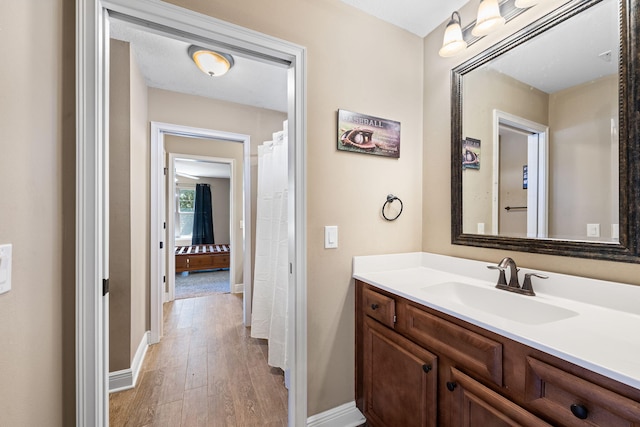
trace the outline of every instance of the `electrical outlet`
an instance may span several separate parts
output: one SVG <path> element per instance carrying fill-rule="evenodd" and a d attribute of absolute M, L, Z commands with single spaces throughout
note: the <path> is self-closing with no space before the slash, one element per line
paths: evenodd
<path fill-rule="evenodd" d="M 477 234 L 485 234 L 485 223 L 477 223 Z"/>
<path fill-rule="evenodd" d="M 587 224 L 587 237 L 600 237 L 600 224 Z"/>

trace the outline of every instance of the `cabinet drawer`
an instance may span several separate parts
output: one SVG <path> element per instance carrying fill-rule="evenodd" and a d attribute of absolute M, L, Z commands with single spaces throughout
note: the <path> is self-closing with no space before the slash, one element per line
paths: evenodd
<path fill-rule="evenodd" d="M 401 317 L 405 318 L 403 325 L 407 334 L 418 342 L 440 355 L 448 357 L 475 374 L 493 382 L 498 386 L 502 386 L 503 371 L 502 362 L 502 344 L 412 306 L 406 305 L 406 315 L 403 311 Z"/>
<path fill-rule="evenodd" d="M 640 427 L 640 403 L 620 395 L 567 372 L 531 357 L 527 357 L 526 388 L 526 401 L 534 408 L 544 414 L 557 423 L 568 426 L 597 426 L 616 427 L 620 426 L 633 427 Z"/>
<path fill-rule="evenodd" d="M 447 389 L 455 394 L 454 399 L 454 418 L 458 418 L 455 425 L 467 427 L 488 426 L 502 426 L 539 427 L 551 427 L 550 425 L 521 407 L 489 389 L 455 368 L 451 368 L 450 377 L 452 381 L 447 382 Z"/>
<path fill-rule="evenodd" d="M 367 288 L 363 289 L 363 310 L 365 314 L 379 321 L 389 327 L 394 328 L 396 319 L 395 303 L 394 299 L 386 296 Z"/>

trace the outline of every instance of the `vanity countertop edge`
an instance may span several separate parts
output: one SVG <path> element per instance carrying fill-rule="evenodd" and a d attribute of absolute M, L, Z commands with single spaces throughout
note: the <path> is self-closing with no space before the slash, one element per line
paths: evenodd
<path fill-rule="evenodd" d="M 524 268 L 519 269 L 520 283 L 524 274 L 536 272 L 549 276 L 546 280 L 534 280 L 535 296 L 515 295 L 520 298 L 536 298 L 536 301 L 576 312 L 576 316 L 541 324 L 522 323 L 517 320 L 498 316 L 429 293 L 429 286 L 458 282 L 487 289 L 495 287 L 499 272 L 486 268 L 493 263 L 422 252 L 398 254 L 358 256 L 353 258 L 353 277 L 383 290 L 436 310 L 565 360 L 640 390 L 640 286 L 605 281 Z"/>

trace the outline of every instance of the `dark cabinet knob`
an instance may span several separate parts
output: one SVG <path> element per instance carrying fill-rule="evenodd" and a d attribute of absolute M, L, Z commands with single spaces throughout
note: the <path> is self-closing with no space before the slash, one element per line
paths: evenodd
<path fill-rule="evenodd" d="M 575 417 L 576 417 L 580 419 L 586 419 L 588 416 L 588 411 L 586 407 L 582 405 L 576 404 L 572 404 L 570 407 L 571 411 Z"/>
<path fill-rule="evenodd" d="M 374 303 L 375 304 L 371 304 L 371 309 L 374 310 L 378 309 L 379 307 L 379 305 Z"/>
<path fill-rule="evenodd" d="M 427 364 L 423 364 L 422 367 L 423 371 L 426 373 L 430 372 L 432 370 L 432 366 Z"/>
<path fill-rule="evenodd" d="M 457 386 L 458 385 L 454 382 L 448 382 L 447 381 L 446 386 L 449 391 L 454 391 L 454 390 Z"/>

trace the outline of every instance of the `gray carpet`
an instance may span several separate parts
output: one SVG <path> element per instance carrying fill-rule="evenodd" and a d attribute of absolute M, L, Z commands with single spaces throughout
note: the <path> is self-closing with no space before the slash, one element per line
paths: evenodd
<path fill-rule="evenodd" d="M 180 273 L 176 274 L 175 285 L 175 299 L 191 298 L 216 293 L 230 293 L 229 270 L 219 270 L 217 271 L 189 272 L 186 276 Z"/>

